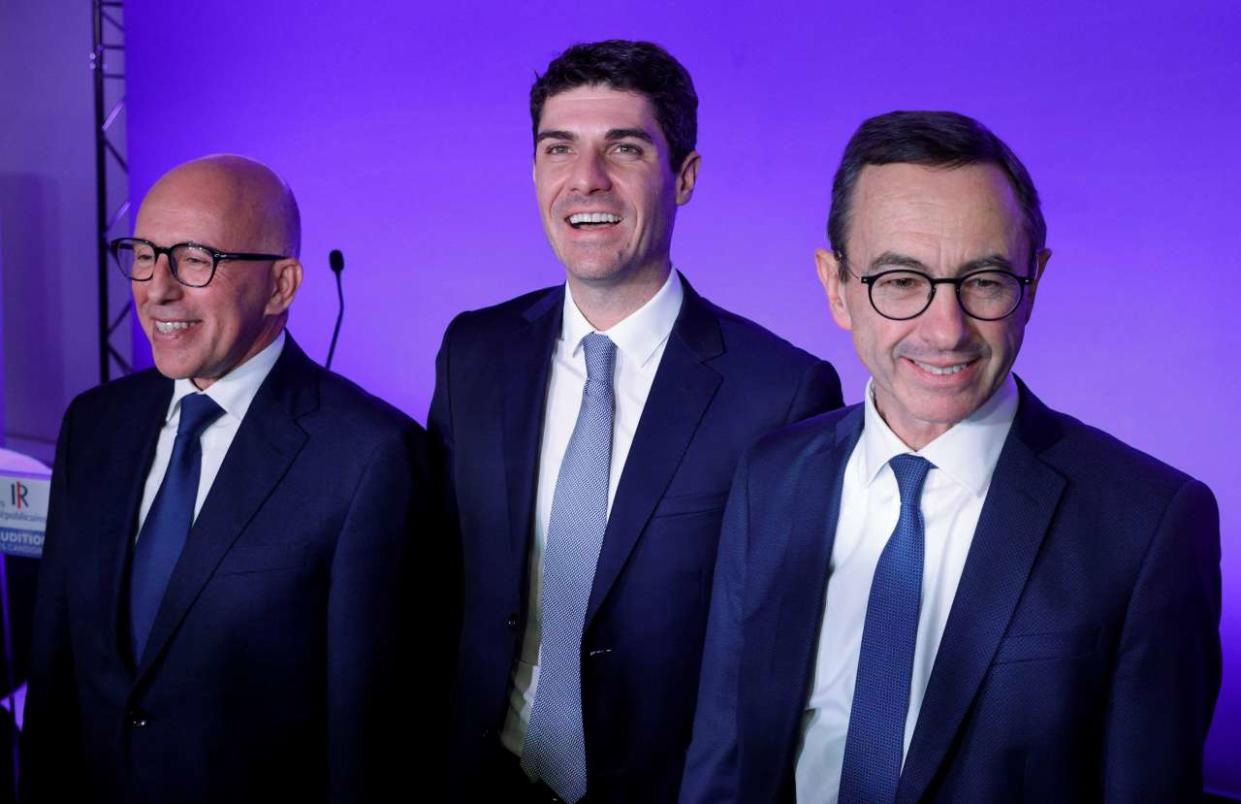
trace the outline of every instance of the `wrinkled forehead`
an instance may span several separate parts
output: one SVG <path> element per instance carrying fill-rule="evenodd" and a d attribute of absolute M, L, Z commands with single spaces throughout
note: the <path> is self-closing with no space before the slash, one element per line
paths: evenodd
<path fill-rule="evenodd" d="M 962 261 L 997 252 L 1013 260 L 1026 251 L 1026 236 L 1019 203 L 1002 170 L 987 163 L 948 168 L 897 163 L 886 165 L 868 165 L 862 170 L 855 188 L 848 233 L 850 257 L 867 260 L 882 252 L 900 250 L 920 259 Z"/>

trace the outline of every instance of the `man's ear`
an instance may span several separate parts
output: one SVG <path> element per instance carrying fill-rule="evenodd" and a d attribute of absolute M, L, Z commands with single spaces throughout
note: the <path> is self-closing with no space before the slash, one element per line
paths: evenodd
<path fill-rule="evenodd" d="M 692 197 L 701 163 L 700 154 L 696 151 L 692 151 L 683 162 L 676 178 L 676 204 L 681 205 L 688 203 Z"/>
<path fill-rule="evenodd" d="M 815 255 L 817 274 L 826 294 L 831 315 L 837 325 L 846 330 L 852 330 L 851 316 L 846 295 L 845 280 L 841 277 L 842 263 L 836 252 L 821 248 L 816 250 Z"/>
<path fill-rule="evenodd" d="M 1038 252 L 1035 258 L 1034 274 L 1033 280 L 1026 290 L 1026 314 L 1027 320 L 1031 316 L 1036 293 L 1047 265 L 1051 257 L 1052 253 L 1050 249 L 1044 248 Z"/>
<path fill-rule="evenodd" d="M 269 316 L 279 315 L 287 311 L 300 287 L 303 279 L 303 268 L 298 258 L 287 258 L 274 261 L 271 268 L 272 291 L 264 311 Z"/>

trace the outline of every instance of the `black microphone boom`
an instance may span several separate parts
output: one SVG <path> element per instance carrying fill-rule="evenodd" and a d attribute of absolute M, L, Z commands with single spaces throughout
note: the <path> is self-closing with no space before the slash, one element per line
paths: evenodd
<path fill-rule="evenodd" d="M 329 266 L 335 275 L 338 294 L 338 313 L 335 324 L 326 364 L 327 369 L 331 367 L 343 317 L 344 307 L 343 292 L 341 276 L 344 266 L 344 260 L 342 252 L 334 248 L 329 255 Z"/>

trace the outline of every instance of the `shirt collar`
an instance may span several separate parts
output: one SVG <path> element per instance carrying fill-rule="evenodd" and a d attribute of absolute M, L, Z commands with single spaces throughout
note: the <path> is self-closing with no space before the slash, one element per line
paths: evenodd
<path fill-rule="evenodd" d="M 659 291 L 641 307 L 611 328 L 605 333 L 629 362 L 637 366 L 644 366 L 668 338 L 679 314 L 684 294 L 679 272 L 673 270 Z M 566 285 L 561 338 L 568 341 L 576 352 L 585 336 L 596 331 L 578 308 L 572 297 L 571 289 Z"/>
<path fill-rule="evenodd" d="M 282 352 L 286 337 L 283 329 L 274 341 L 253 357 L 233 369 L 202 392 L 220 406 L 226 415 L 241 421 L 261 386 Z M 175 380 L 173 393 L 164 423 L 169 422 L 178 411 L 180 402 L 184 397 L 200 391 L 189 378 Z"/>
<path fill-rule="evenodd" d="M 1016 415 L 1020 395 L 1011 373 L 992 396 L 981 407 L 914 454 L 924 457 L 945 474 L 980 498 L 986 494 L 1002 448 Z M 871 485 L 893 456 L 912 452 L 892 431 L 879 413 L 873 401 L 873 378 L 867 382 L 865 394 L 865 418 L 862 436 L 862 468 L 864 484 Z"/>

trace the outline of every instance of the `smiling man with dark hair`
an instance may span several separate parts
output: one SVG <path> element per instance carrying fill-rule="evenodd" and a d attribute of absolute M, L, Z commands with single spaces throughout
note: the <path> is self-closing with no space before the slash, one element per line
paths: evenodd
<path fill-rule="evenodd" d="M 464 618 L 458 663 L 451 757 L 453 792 L 462 800 L 671 802 L 676 795 L 689 736 L 716 546 L 729 481 L 743 447 L 767 430 L 840 405 L 839 379 L 829 365 L 701 298 L 672 266 L 670 251 L 675 215 L 692 198 L 701 161 L 695 149 L 697 100 L 688 72 L 662 49 L 649 43 L 610 41 L 571 47 L 553 62 L 531 90 L 536 198 L 549 243 L 565 270 L 566 283 L 455 318 L 444 336 L 429 424 L 457 515 L 464 573 Z"/>
<path fill-rule="evenodd" d="M 1219 522 L 1215 499 L 1203 484 L 1047 406 L 1011 374 L 1050 254 L 1034 184 L 1013 152 L 979 122 L 953 112 L 898 112 L 867 120 L 850 141 L 834 184 L 829 249 L 817 252 L 818 270 L 834 321 L 848 332 L 871 377 L 863 403 L 803 422 L 761 439 L 742 459 L 725 516 L 694 731 L 682 802 L 813 802 L 1190 801 L 1201 796 L 1201 755 L 1220 680 Z"/>

